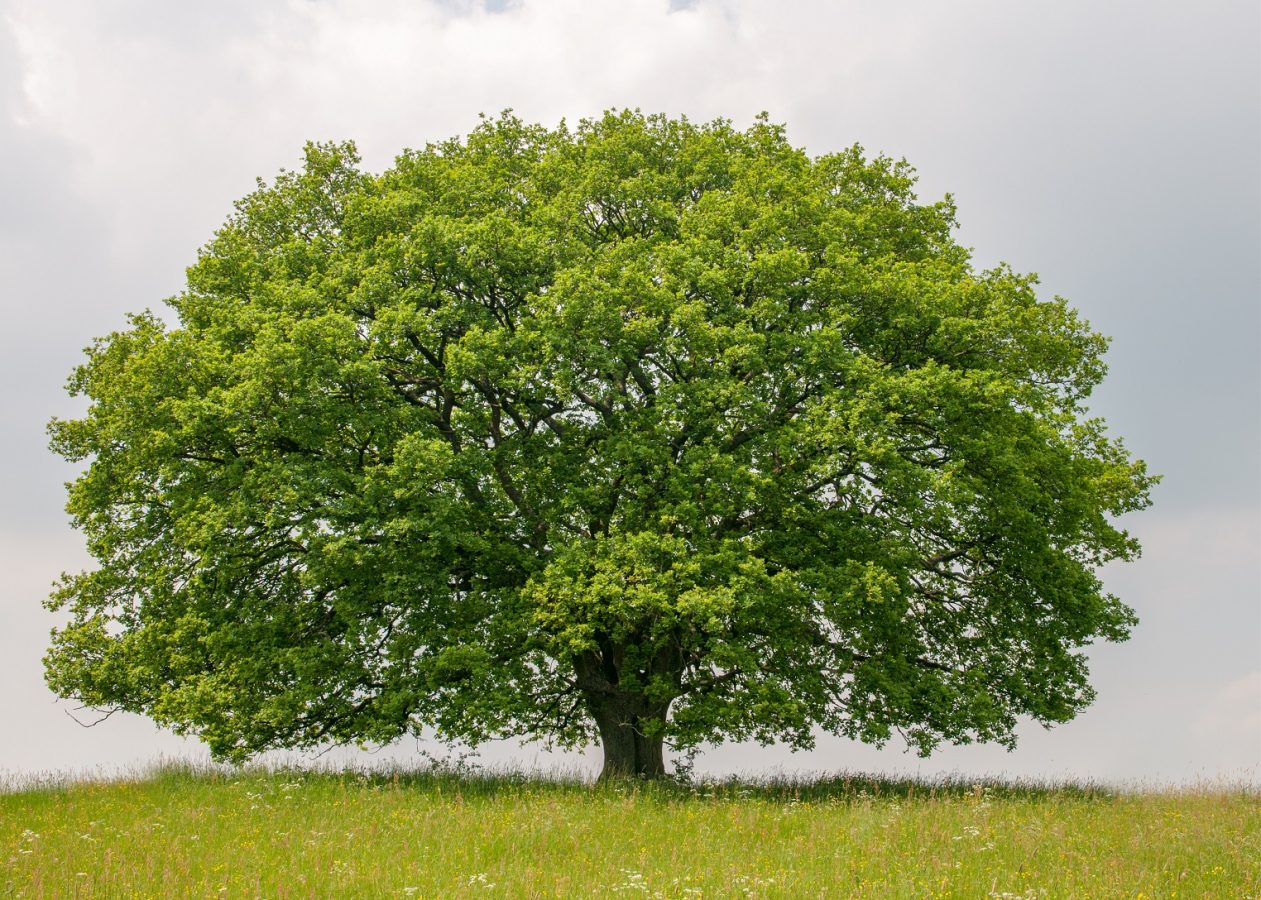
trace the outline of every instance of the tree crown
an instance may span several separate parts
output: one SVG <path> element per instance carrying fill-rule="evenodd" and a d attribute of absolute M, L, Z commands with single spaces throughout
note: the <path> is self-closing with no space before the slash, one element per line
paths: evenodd
<path fill-rule="evenodd" d="M 92 704 L 132 709 L 204 738 L 217 755 L 236 759 L 270 747 L 388 739 L 425 727 L 468 741 L 521 733 L 579 745 L 599 733 L 608 749 L 619 728 L 682 748 L 737 737 L 809 746 L 817 729 L 880 743 L 897 730 L 925 753 L 940 741 L 1011 740 L 1018 715 L 1063 722 L 1092 699 L 1082 646 L 1126 637 L 1134 615 L 1097 580 L 1099 564 L 1136 555 L 1139 547 L 1110 517 L 1146 506 L 1151 477 L 1083 406 L 1104 372 L 1105 343 L 1063 299 L 1039 300 L 1034 279 L 1004 267 L 978 272 L 953 237 L 953 202 L 919 203 L 907 165 L 850 150 L 811 158 L 763 117 L 749 129 L 613 111 L 572 128 L 531 126 L 508 114 L 484 121 L 466 137 L 406 152 L 381 176 L 360 172 L 353 144 L 307 145 L 305 165 L 248 195 L 191 266 L 172 327 L 148 312 L 90 347 L 69 388 L 91 401 L 84 417 L 51 424 L 53 448 L 88 467 L 71 486 L 68 507 L 100 567 L 62 580 L 49 604 L 71 612 L 46 658 L 51 687 Z"/>

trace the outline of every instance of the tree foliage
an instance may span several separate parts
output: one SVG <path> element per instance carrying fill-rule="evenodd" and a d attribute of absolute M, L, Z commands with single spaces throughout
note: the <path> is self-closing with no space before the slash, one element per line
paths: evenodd
<path fill-rule="evenodd" d="M 746 130 L 624 112 L 549 130 L 503 114 L 460 139 L 405 153 L 380 177 L 361 172 L 353 145 L 307 145 L 305 167 L 258 186 L 202 251 L 173 307 L 178 325 L 147 313 L 90 347 L 69 388 L 90 400 L 85 416 L 51 424 L 54 450 L 88 466 L 70 488 L 69 510 L 100 567 L 62 580 L 49 605 L 70 612 L 46 659 L 50 686 L 90 704 L 132 710 L 204 739 L 220 758 L 333 741 L 383 742 L 426 727 L 462 741 L 531 734 L 572 746 L 602 738 L 608 771 L 661 772 L 661 740 L 677 748 L 744 738 L 809 746 L 817 729 L 880 744 L 897 731 L 924 753 L 942 741 L 1011 740 L 1018 716 L 1061 723 L 1092 700 L 1082 648 L 1095 639 L 1124 640 L 1133 612 L 1102 589 L 1095 568 L 1139 551 L 1110 518 L 1146 506 L 1151 477 L 1082 405 L 1103 374 L 1105 342 L 1062 299 L 1039 300 L 1034 279 L 1004 267 L 978 272 L 953 237 L 953 202 L 919 203 L 908 166 L 852 150 L 811 158 L 763 118 Z"/>

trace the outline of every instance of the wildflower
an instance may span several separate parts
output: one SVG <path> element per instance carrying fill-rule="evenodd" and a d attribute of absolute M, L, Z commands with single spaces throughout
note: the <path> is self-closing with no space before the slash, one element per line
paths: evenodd
<path fill-rule="evenodd" d="M 637 871 L 626 869 L 620 869 L 624 881 L 612 887 L 613 892 L 632 891 L 636 891 L 646 894 L 649 892 L 649 888 L 643 875 Z"/>

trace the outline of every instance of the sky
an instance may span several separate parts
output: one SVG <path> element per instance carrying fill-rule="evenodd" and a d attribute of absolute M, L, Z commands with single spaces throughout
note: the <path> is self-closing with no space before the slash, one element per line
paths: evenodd
<path fill-rule="evenodd" d="M 382 171 L 402 149 L 469 132 L 480 114 L 507 109 L 548 126 L 621 107 L 747 124 L 763 109 L 813 155 L 859 145 L 912 163 L 923 200 L 955 195 L 964 243 L 983 267 L 1002 261 L 1040 275 L 1043 296 L 1064 295 L 1099 331 L 1111 336 L 1110 373 L 1090 404 L 1162 480 L 1151 508 L 1122 521 L 1145 545 L 1142 560 L 1106 568 L 1104 582 L 1140 615 L 1132 640 L 1090 650 L 1097 702 L 1074 721 L 1051 730 L 1022 725 L 1019 748 L 949 747 L 923 761 L 894 742 L 881 750 L 829 737 L 807 754 L 754 745 L 723 745 L 697 759 L 698 773 L 855 771 L 1093 779 L 1117 782 L 1261 781 L 1261 8 L 1254 2 L 1089 2 L 750 0 L 230 0 L 205 5 L 139 0 L 0 0 L 0 557 L 0 775 L 23 778 L 47 771 L 112 773 L 167 759 L 203 759 L 202 748 L 123 714 L 85 729 L 43 684 L 41 658 L 56 618 L 40 605 L 56 575 L 92 564 L 62 507 L 73 469 L 46 449 L 46 421 L 82 411 L 63 386 L 87 343 L 181 290 L 185 268 L 255 180 L 298 165 L 305 140 L 355 140 L 370 171 Z M 485 764 L 595 771 L 597 755 L 550 756 L 535 745 L 492 744 L 481 752 Z M 342 750 L 324 761 L 408 761 L 443 748 L 411 741 L 365 756 Z"/>

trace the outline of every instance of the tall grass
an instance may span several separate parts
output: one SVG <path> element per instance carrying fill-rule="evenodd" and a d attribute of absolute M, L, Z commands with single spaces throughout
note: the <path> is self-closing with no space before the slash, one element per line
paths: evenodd
<path fill-rule="evenodd" d="M 604 785 L 510 774 L 195 769 L 170 767 L 135 779 L 18 786 L 0 796 L 0 895 L 27 897 L 700 897 L 1261 897 L 1261 797 L 1245 787 L 1128 791 L 1092 785 L 882 779 L 853 775 L 824 779 Z"/>

